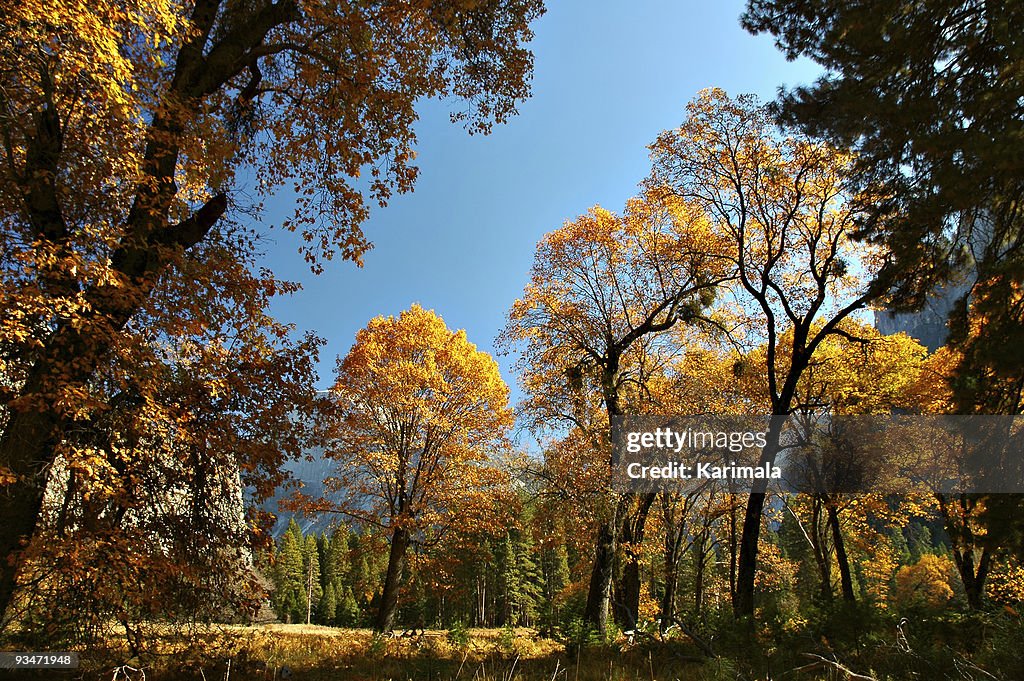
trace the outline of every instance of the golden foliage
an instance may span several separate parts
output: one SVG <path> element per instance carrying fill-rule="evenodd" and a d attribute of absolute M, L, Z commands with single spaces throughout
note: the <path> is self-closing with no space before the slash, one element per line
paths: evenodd
<path fill-rule="evenodd" d="M 943 606 L 955 595 L 951 585 L 956 573 L 955 567 L 949 558 L 928 554 L 924 554 L 916 564 L 901 567 L 896 574 L 895 581 L 894 599 L 898 607 L 924 606 L 930 608 L 938 608 Z"/>
<path fill-rule="evenodd" d="M 339 408 L 334 435 L 336 443 L 327 453 L 338 463 L 338 475 L 330 484 L 345 496 L 339 510 L 363 521 L 391 529 L 402 528 L 411 532 L 444 532 L 456 518 L 463 527 L 485 527 L 496 513 L 495 496 L 507 489 L 508 474 L 500 464 L 508 449 L 506 434 L 512 423 L 507 388 L 493 359 L 467 340 L 464 330 L 451 332 L 437 315 L 416 305 L 396 317 L 376 317 L 359 333 L 350 352 L 339 364 L 333 392 Z"/>
<path fill-rule="evenodd" d="M 152 499 L 151 490 L 197 488 L 204 472 L 240 470 L 243 482 L 264 497 L 284 478 L 279 465 L 313 437 L 305 418 L 321 408 L 311 390 L 317 338 L 291 339 L 291 330 L 266 315 L 267 299 L 296 288 L 255 267 L 264 229 L 252 225 L 262 199 L 294 187 L 295 211 L 282 227 L 302 233 L 302 251 L 315 271 L 335 255 L 358 262 L 370 245 L 360 229 L 372 202 L 380 204 L 414 185 L 415 102 L 427 97 L 450 97 L 466 106 L 452 117 L 478 133 L 508 118 L 529 91 L 531 21 L 544 10 L 539 0 L 381 2 L 188 0 L 118 0 L 5 2 L 0 18 L 0 135 L 4 159 L 0 172 L 0 464 L 4 483 L 0 553 L 13 554 L 36 529 L 49 469 L 67 469 L 69 499 L 56 526 L 81 529 L 78 518 L 124 518 Z M 17 559 L 0 569 L 0 609 L 10 600 Z M 181 514 L 174 508 L 162 516 L 172 527 Z M 255 177 L 254 199 L 239 189 Z"/>

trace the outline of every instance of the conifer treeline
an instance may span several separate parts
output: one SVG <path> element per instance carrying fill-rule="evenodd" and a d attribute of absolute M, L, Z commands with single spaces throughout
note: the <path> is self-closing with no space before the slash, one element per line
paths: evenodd
<path fill-rule="evenodd" d="M 567 547 L 562 543 L 547 547 L 536 546 L 530 532 L 510 528 L 501 536 L 481 536 L 474 545 L 461 552 L 449 553 L 450 547 L 419 547 L 404 582 L 399 622 L 404 627 L 447 627 L 458 624 L 484 627 L 531 626 L 550 632 L 556 629 L 572 594 Z M 304 535 L 294 518 L 277 544 L 272 565 L 267 569 L 273 585 L 270 603 L 281 622 L 350 627 L 369 626 L 377 609 L 387 561 L 386 540 L 371 532 L 354 532 L 343 524 L 325 533 Z"/>
<path fill-rule="evenodd" d="M 504 627 L 532 626 L 545 636 L 565 638 L 585 629 L 584 613 L 590 556 L 578 549 L 573 533 L 552 525 L 554 507 L 539 512 L 528 503 L 511 525 L 467 534 L 445 543 L 418 543 L 403 583 L 396 624 L 401 628 Z M 277 545 L 273 562 L 266 568 L 273 584 L 271 603 L 279 621 L 343 627 L 371 627 L 378 608 L 388 555 L 386 538 L 370 530 L 356 531 L 342 524 L 327 532 L 304 534 L 293 518 Z M 668 618 L 663 628 L 682 621 L 701 632 L 711 632 L 717 619 L 730 617 L 731 573 L 735 557 L 731 550 L 729 514 L 718 514 L 689 539 L 667 573 L 663 543 L 683 529 L 670 523 L 655 522 L 654 532 L 638 548 L 642 577 L 641 626 Z M 949 539 L 936 519 L 903 517 L 901 523 L 876 525 L 875 544 L 849 543 L 851 589 L 855 600 L 911 610 L 938 608 L 966 599 L 949 556 Z M 766 568 L 759 572 L 758 592 L 774 623 L 781 626 L 831 603 L 840 575 L 828 534 L 797 518 L 806 514 L 801 499 L 792 498 L 793 512 L 777 511 L 762 540 Z M 1001 603 L 1016 601 L 1020 591 L 1019 576 L 994 574 L 993 593 Z M 896 500 L 879 507 L 880 512 L 896 513 Z M 616 587 L 623 568 L 617 564 Z"/>

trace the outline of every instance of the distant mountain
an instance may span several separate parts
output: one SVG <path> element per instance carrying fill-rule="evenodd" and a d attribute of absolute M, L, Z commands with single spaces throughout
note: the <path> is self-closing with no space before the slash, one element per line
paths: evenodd
<path fill-rule="evenodd" d="M 887 335 L 903 332 L 912 337 L 933 352 L 946 343 L 949 330 L 947 324 L 955 302 L 966 294 L 970 287 L 969 283 L 944 286 L 928 296 L 924 307 L 920 311 L 909 313 L 896 313 L 885 310 L 876 311 L 874 318 L 875 327 L 883 334 Z"/>
<path fill-rule="evenodd" d="M 309 460 L 305 457 L 297 461 L 290 461 L 284 467 L 294 479 L 302 483 L 302 492 L 310 496 L 317 497 L 325 494 L 324 480 L 334 474 L 335 464 L 324 456 L 324 448 L 316 448 L 306 453 Z M 311 532 L 319 533 L 330 530 L 331 526 L 338 521 L 339 517 L 333 514 L 324 514 L 309 516 L 279 510 L 279 501 L 287 497 L 291 490 L 278 490 L 277 494 L 262 505 L 262 509 L 275 513 L 278 517 L 272 532 L 275 538 L 280 537 L 286 530 L 290 519 L 294 517 L 305 534 Z"/>

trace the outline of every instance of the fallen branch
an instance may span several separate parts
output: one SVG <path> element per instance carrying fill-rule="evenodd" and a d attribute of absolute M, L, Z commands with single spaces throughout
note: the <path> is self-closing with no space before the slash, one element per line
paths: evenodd
<path fill-rule="evenodd" d="M 856 681 L 879 681 L 873 677 L 868 676 L 856 673 L 840 663 L 836 660 L 831 659 L 812 653 L 803 653 L 803 656 L 815 660 L 813 663 L 794 669 L 793 671 L 808 671 L 826 666 L 830 666 L 845 674 L 847 679 L 852 679 Z"/>
<path fill-rule="evenodd" d="M 686 636 L 690 638 L 704 654 L 711 658 L 715 658 L 719 657 L 714 652 L 709 643 L 704 640 L 685 624 L 675 616 L 672 620 Z"/>

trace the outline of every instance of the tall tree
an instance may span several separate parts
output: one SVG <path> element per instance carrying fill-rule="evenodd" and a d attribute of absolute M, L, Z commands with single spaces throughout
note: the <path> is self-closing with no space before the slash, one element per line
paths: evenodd
<path fill-rule="evenodd" d="M 528 287 L 512 308 L 502 339 L 507 347 L 522 346 L 520 365 L 528 398 L 525 411 L 535 425 L 546 428 L 578 430 L 579 440 L 587 442 L 603 473 L 599 501 L 600 517 L 586 608 L 586 620 L 602 634 L 606 631 L 615 556 L 622 533 L 627 530 L 632 541 L 642 537 L 644 520 L 654 498 L 637 500 L 634 495 L 606 494 L 611 465 L 610 432 L 612 420 L 630 412 L 630 395 L 643 394 L 646 372 L 638 358 L 645 343 L 652 343 L 679 322 L 695 322 L 713 298 L 714 288 L 729 276 L 729 266 L 718 253 L 720 243 L 711 225 L 682 202 L 635 199 L 621 217 L 599 207 L 551 232 L 539 243 Z M 625 606 L 628 627 L 636 624 L 638 600 Z M 639 572 L 634 573 L 632 594 L 639 598 Z"/>
<path fill-rule="evenodd" d="M 304 539 L 300 528 L 293 518 L 280 541 L 276 555 L 273 570 L 274 591 L 273 596 L 273 603 L 279 617 L 290 623 L 304 622 L 307 605 L 307 585 L 303 559 Z"/>
<path fill-rule="evenodd" d="M 1024 148 L 1020 98 L 1024 93 L 1024 78 L 1015 65 L 1024 55 L 1024 42 L 1016 28 L 1024 17 L 1024 9 L 1014 3 L 992 3 L 969 0 L 890 0 L 883 3 L 789 0 L 751 0 L 741 22 L 751 32 L 770 32 L 790 60 L 806 55 L 827 69 L 815 84 L 783 92 L 779 109 L 785 120 L 858 152 L 858 179 L 882 189 L 865 225 L 870 233 L 885 240 L 896 259 L 880 272 L 884 283 L 900 283 L 898 302 L 913 304 L 937 281 L 951 273 L 948 247 L 965 245 L 952 230 L 982 226 L 961 218 L 982 209 L 989 212 L 993 257 L 1019 256 L 1022 219 L 1017 203 L 1022 179 L 1021 153 Z"/>
<path fill-rule="evenodd" d="M 1024 384 L 1020 348 L 1024 343 L 1024 211 L 1024 75 L 1017 66 L 1024 57 L 1024 42 L 1019 27 L 1024 18 L 1021 4 L 956 0 L 862 2 L 787 0 L 750 0 L 742 23 L 749 31 L 771 33 L 790 59 L 806 55 L 827 70 L 814 84 L 782 93 L 779 106 L 783 119 L 857 153 L 856 179 L 876 197 L 864 215 L 861 234 L 885 245 L 892 256 L 874 283 L 896 308 L 920 308 L 929 292 L 946 280 L 968 280 L 951 325 L 951 341 L 964 351 L 955 378 L 958 413 L 1021 413 Z"/>
<path fill-rule="evenodd" d="M 312 336 L 294 340 L 288 327 L 271 319 L 266 312 L 273 292 L 290 289 L 288 283 L 252 275 L 234 251 L 227 234 L 199 245 L 173 272 L 167 273 L 83 390 L 68 398 L 82 401 L 75 428 L 54 445 L 54 460 L 45 477 L 32 482 L 46 488 L 33 540 L 20 554 L 20 595 L 57 621 L 100 621 L 121 612 L 121 622 L 158 618 L 241 615 L 262 600 L 251 570 L 252 551 L 269 547 L 268 525 L 254 507 L 287 477 L 281 464 L 315 442 L 321 408 L 329 404 L 314 393 L 316 351 L 321 341 Z M 26 614 L 15 608 L 6 615 L 18 618 Z"/>
<path fill-rule="evenodd" d="M 780 135 L 765 109 L 750 95 L 732 99 L 718 89 L 704 91 L 687 108 L 687 117 L 679 128 L 663 132 L 651 147 L 654 168 L 650 180 L 651 190 L 667 192 L 703 212 L 705 220 L 720 227 L 730 242 L 727 252 L 736 272 L 735 290 L 750 312 L 750 333 L 763 343 L 767 406 L 775 417 L 789 416 L 798 406 L 798 385 L 823 340 L 837 332 L 842 321 L 865 306 L 870 297 L 855 273 L 871 263 L 860 255 L 852 240 L 859 211 L 847 184 L 848 157 L 828 145 Z M 752 615 L 755 576 L 766 481 L 757 481 L 747 503 L 741 537 L 734 606 L 737 615 Z M 779 450 L 782 419 L 773 417 L 759 464 L 772 463 Z"/>
<path fill-rule="evenodd" d="M 0 358 L 2 362 L 0 455 L 5 491 L 0 497 L 0 555 L 15 555 L 34 530 L 42 499 L 43 480 L 67 434 L 102 410 L 90 388 L 98 367 L 127 343 L 124 331 L 171 267 L 226 227 L 238 168 L 253 169 L 261 196 L 293 181 L 300 187 L 295 215 L 283 226 L 303 233 L 305 255 L 315 269 L 335 254 L 357 261 L 369 245 L 359 228 L 367 215 L 367 200 L 385 203 L 392 194 L 412 188 L 415 104 L 420 98 L 453 95 L 467 104 L 453 116 L 475 132 L 507 119 L 527 93 L 532 57 L 522 44 L 530 37 L 529 22 L 543 10 L 539 0 L 333 2 L 317 0 L 147 0 L 129 5 L 113 0 L 56 4 L 34 1 L 5 3 L 0 21 L 0 129 L 5 161 L 0 166 L 0 310 Z M 0 562 L 0 610 L 9 604 L 20 560 Z M 251 255 L 258 234 L 247 234 L 235 246 Z"/>
<path fill-rule="evenodd" d="M 788 508 L 807 508 L 807 523 L 800 526 L 811 545 L 821 576 L 821 594 L 828 601 L 833 596 L 830 575 L 833 551 L 839 571 L 842 594 L 846 601 L 855 601 L 851 569 L 841 525 L 841 517 L 861 495 L 848 493 L 872 492 L 881 496 L 910 491 L 898 472 L 900 453 L 889 451 L 864 434 L 865 427 L 877 434 L 877 424 L 844 416 L 869 414 L 882 415 L 915 410 L 921 374 L 927 353 L 926 348 L 904 334 L 883 336 L 870 325 L 847 320 L 837 328 L 843 333 L 830 336 L 820 345 L 813 364 L 806 369 L 798 386 L 797 397 L 808 441 L 816 444 L 801 450 L 796 459 L 807 483 L 805 491 L 810 500 L 798 500 Z M 829 422 L 821 416 L 834 417 Z"/>
<path fill-rule="evenodd" d="M 303 587 L 305 591 L 306 610 L 303 614 L 305 623 L 310 624 L 314 615 L 318 610 L 320 600 L 323 594 L 323 588 L 321 584 L 321 567 L 316 537 L 311 534 L 306 536 L 303 541 L 302 552 Z"/>
<path fill-rule="evenodd" d="M 340 523 L 333 529 L 329 538 L 325 536 L 325 544 L 324 557 L 322 563 L 322 574 L 325 588 L 328 583 L 339 583 L 345 582 L 350 578 L 351 564 L 348 525 Z M 340 595 L 336 584 L 336 595 Z"/>
<path fill-rule="evenodd" d="M 348 355 L 339 364 L 334 391 L 340 410 L 336 433 L 338 445 L 327 454 L 338 462 L 338 475 L 331 483 L 345 498 L 335 510 L 386 531 L 390 542 L 389 560 L 374 628 L 387 632 L 393 627 L 407 552 L 413 541 L 439 540 L 454 523 L 471 524 L 493 522 L 495 494 L 509 488 L 507 474 L 500 469 L 498 459 L 507 445 L 506 434 L 512 423 L 506 386 L 493 359 L 468 341 L 464 331 L 451 332 L 437 315 L 416 305 L 396 317 L 376 317 L 361 331 Z"/>

